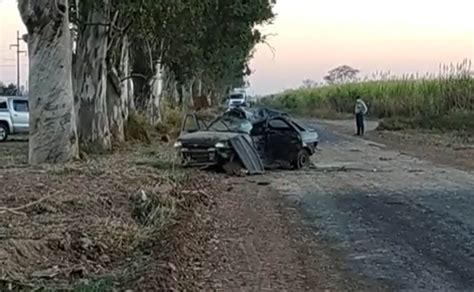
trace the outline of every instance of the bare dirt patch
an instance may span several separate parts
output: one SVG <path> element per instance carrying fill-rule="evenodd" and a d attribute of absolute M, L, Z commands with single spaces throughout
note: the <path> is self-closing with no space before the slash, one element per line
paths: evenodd
<path fill-rule="evenodd" d="M 408 130 L 399 132 L 383 131 L 377 131 L 369 133 L 368 138 L 377 142 L 385 144 L 390 148 L 415 157 L 464 170 L 474 170 L 474 137 L 467 135 L 454 132 L 444 133 L 416 130 Z"/>
<path fill-rule="evenodd" d="M 185 238 L 177 248 L 179 256 L 187 258 L 186 265 L 178 267 L 186 277 L 180 279 L 181 288 L 200 289 L 211 291 L 232 291 L 236 290 L 257 291 L 322 291 L 326 289 L 337 290 L 365 290 L 381 286 L 374 286 L 344 271 L 344 267 L 337 254 L 319 241 L 310 229 L 305 228 L 296 210 L 286 204 L 276 191 L 271 188 L 266 180 L 247 178 L 225 178 L 220 175 L 216 177 L 222 192 L 211 197 L 210 204 L 198 207 L 192 219 L 179 233 L 178 238 Z M 188 235 L 183 237 L 183 232 Z"/>

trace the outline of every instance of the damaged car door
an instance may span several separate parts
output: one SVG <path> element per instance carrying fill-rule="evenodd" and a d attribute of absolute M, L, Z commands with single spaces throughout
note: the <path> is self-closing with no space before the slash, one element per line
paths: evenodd
<path fill-rule="evenodd" d="M 199 119 L 195 113 L 190 113 L 186 114 L 183 120 L 181 128 L 181 133 L 192 133 L 197 132 L 206 128 L 206 124 L 200 119 Z"/>
<path fill-rule="evenodd" d="M 275 117 L 267 120 L 266 143 L 266 155 L 271 157 L 274 162 L 284 163 L 290 165 L 293 163 L 301 147 L 301 137 L 297 130 L 283 117 Z"/>
<path fill-rule="evenodd" d="M 272 163 L 272 159 L 271 155 L 267 155 L 267 120 L 260 120 L 260 121 L 253 124 L 253 127 L 251 131 L 251 136 L 254 143 L 256 149 L 261 159 L 265 165 L 271 165 Z"/>

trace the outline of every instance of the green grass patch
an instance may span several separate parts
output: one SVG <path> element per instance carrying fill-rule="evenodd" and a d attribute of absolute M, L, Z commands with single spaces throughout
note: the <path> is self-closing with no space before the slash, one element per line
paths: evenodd
<path fill-rule="evenodd" d="M 72 291 L 77 292 L 106 292 L 113 291 L 115 287 L 114 285 L 114 281 L 110 277 L 106 277 L 106 278 L 97 279 L 97 280 L 88 281 L 84 283 L 81 283 L 75 286 Z"/>
<path fill-rule="evenodd" d="M 424 116 L 420 115 L 413 117 L 396 117 L 384 119 L 380 124 L 377 130 L 397 131 L 411 129 L 422 129 L 440 131 L 455 131 L 464 132 L 468 134 L 474 135 L 474 112 L 458 112 L 439 116 Z"/>

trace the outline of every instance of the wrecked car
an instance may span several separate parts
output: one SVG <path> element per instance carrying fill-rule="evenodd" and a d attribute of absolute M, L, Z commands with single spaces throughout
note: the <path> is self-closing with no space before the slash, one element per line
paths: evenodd
<path fill-rule="evenodd" d="M 175 144 L 184 165 L 206 167 L 216 165 L 225 166 L 231 164 L 239 164 L 251 174 L 263 173 L 265 168 L 272 168 L 280 166 L 289 166 L 296 169 L 304 168 L 310 166 L 310 157 L 315 153 L 319 140 L 317 132 L 302 125 L 288 116 L 274 111 L 263 111 L 259 109 L 250 110 L 234 109 L 216 118 L 207 125 L 194 114 L 185 115 L 181 134 Z"/>

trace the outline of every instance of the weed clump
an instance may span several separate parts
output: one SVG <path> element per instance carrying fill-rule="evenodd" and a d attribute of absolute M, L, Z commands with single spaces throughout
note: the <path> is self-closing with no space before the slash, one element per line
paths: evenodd
<path fill-rule="evenodd" d="M 183 118 L 183 113 L 181 110 L 167 106 L 163 113 L 161 121 L 156 125 L 156 129 L 159 134 L 173 138 L 175 138 L 179 136 L 181 126 Z"/>
<path fill-rule="evenodd" d="M 130 115 L 126 123 L 125 128 L 125 137 L 127 141 L 131 141 L 142 142 L 148 144 L 152 143 L 151 142 L 149 131 L 149 125 L 145 117 L 138 115 Z"/>

